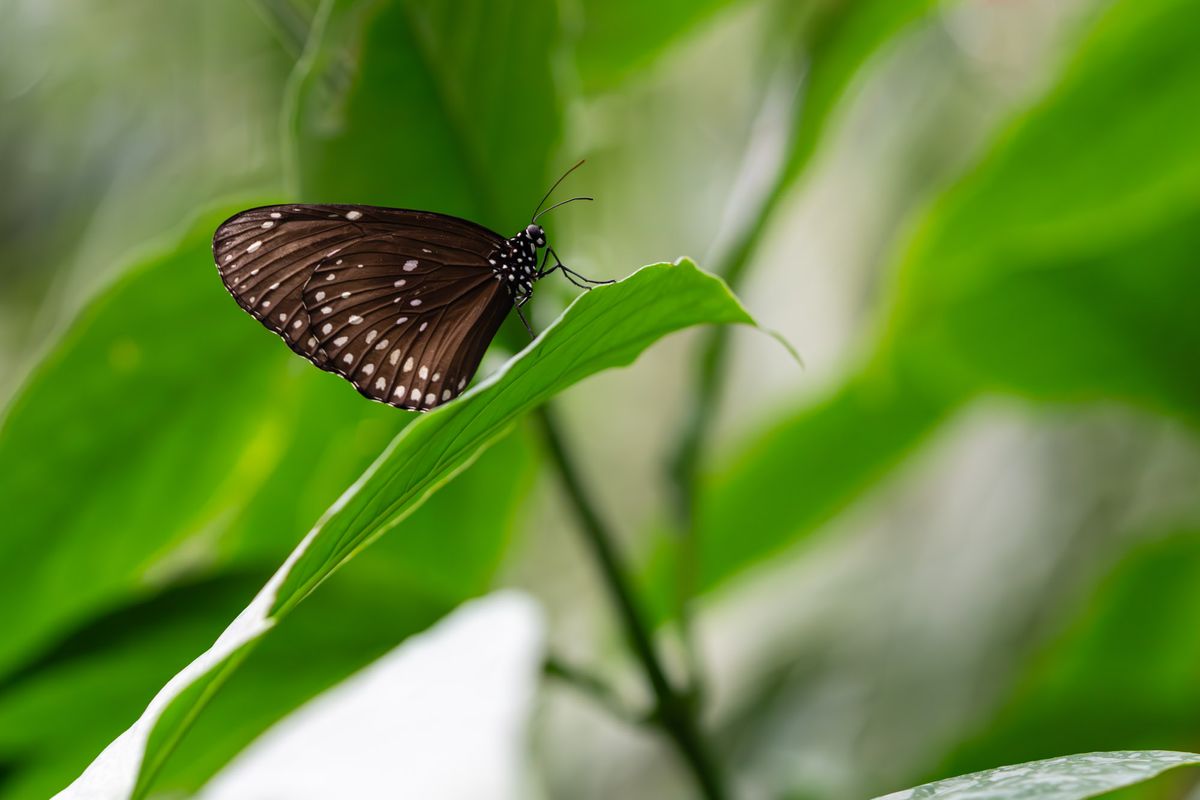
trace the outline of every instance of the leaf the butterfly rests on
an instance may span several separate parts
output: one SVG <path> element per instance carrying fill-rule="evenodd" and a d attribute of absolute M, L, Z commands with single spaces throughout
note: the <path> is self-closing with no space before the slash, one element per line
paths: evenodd
<path fill-rule="evenodd" d="M 241 307 L 283 338 L 293 350 L 321 368 L 343 376 L 368 398 L 411 410 L 428 410 L 457 396 L 469 382 L 509 310 L 529 296 L 534 281 L 543 275 L 536 266 L 538 248 L 546 246 L 543 229 L 533 224 L 509 240 L 475 223 L 437 213 L 357 205 L 278 205 L 244 211 L 221 224 L 214 237 L 213 252 L 223 283 Z"/>

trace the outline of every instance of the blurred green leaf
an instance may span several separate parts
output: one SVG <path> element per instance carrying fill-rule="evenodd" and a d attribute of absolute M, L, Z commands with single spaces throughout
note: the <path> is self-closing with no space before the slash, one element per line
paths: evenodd
<path fill-rule="evenodd" d="M 810 533 L 827 515 L 865 491 L 947 414 L 981 392 L 1003 390 L 1040 400 L 1073 401 L 1115 397 L 1195 420 L 1200 405 L 1200 372 L 1193 367 L 1200 348 L 1200 317 L 1191 309 L 1200 289 L 1195 253 L 1200 251 L 1200 104 L 1200 56 L 1191 33 L 1200 28 L 1200 8 L 1180 0 L 1141 4 L 1130 0 L 1113 5 L 1097 22 L 1055 88 L 999 138 L 974 171 L 939 200 L 918 231 L 902 261 L 887 333 L 870 363 L 829 399 L 756 437 L 709 480 L 700 513 L 702 575 L 708 588 Z"/>
<path fill-rule="evenodd" d="M 797 531 L 812 531 L 850 504 L 866 486 L 874 484 L 899 462 L 956 407 L 954 395 L 937 391 L 936 385 L 910 379 L 902 373 L 891 375 L 868 371 L 822 400 L 759 435 L 709 479 L 711 488 L 698 498 L 697 534 L 702 545 L 696 588 L 702 591 L 716 587 L 723 579 L 791 544 Z"/>
<path fill-rule="evenodd" d="M 835 1 L 816 4 L 806 12 L 812 15 L 806 26 L 807 53 L 804 97 L 790 150 L 780 180 L 783 185 L 788 185 L 802 173 L 825 134 L 830 118 L 862 67 L 907 26 L 936 10 L 940 4 L 935 0 L 857 0 L 853 2 Z"/>
<path fill-rule="evenodd" d="M 204 573 L 236 559 L 240 550 L 262 551 L 273 561 L 290 546 L 288 529 L 272 525 L 252 532 L 241 526 L 243 514 L 283 515 L 280 521 L 309 523 L 402 423 L 389 409 L 363 403 L 335 379 L 307 368 L 244 316 L 223 292 L 211 263 L 209 235 L 226 210 L 204 217 L 179 244 L 141 262 L 84 312 L 22 389 L 0 428 L 0 461 L 21 467 L 3 471 L 0 499 L 9 509 L 0 543 L 0 607 L 22 610 L 9 618 L 0 647 L 0 673 L 6 672 L 86 617 L 120 605 L 188 573 Z M 252 511 L 261 488 L 288 486 L 287 492 Z M 303 432 L 319 425 L 329 436 L 316 443 Z M 300 447 L 308 459 L 288 461 L 285 456 Z"/>
<path fill-rule="evenodd" d="M 152 599 L 93 621 L 88 627 L 72 634 L 70 647 L 54 652 L 5 684 L 0 694 L 0 760 L 5 778 L 0 793 L 7 800 L 39 800 L 51 796 L 74 777 L 144 707 L 149 695 L 195 655 L 197 647 L 211 641 L 270 575 L 258 570 L 174 586 Z"/>
<path fill-rule="evenodd" d="M 559 136 L 561 114 L 550 63 L 558 31 L 557 5 L 550 0 L 476 0 L 430 3 L 414 1 L 338 0 L 328 4 L 326 30 L 294 82 L 293 123 L 300 196 L 302 201 L 372 203 L 457 214 L 502 231 L 523 227 L 546 187 L 547 161 Z"/>
<path fill-rule="evenodd" d="M 276 563 L 293 543 L 281 538 L 308 527 L 409 416 L 362 400 L 340 381 L 301 364 L 236 310 L 209 272 L 208 234 L 229 209 L 200 223 L 179 248 L 152 260 L 100 301 L 27 388 L 0 437 L 0 455 L 30 464 L 17 480 L 0 482 L 0 500 L 44 487 L 48 502 L 15 521 L 18 534 L 3 541 L 14 576 L 1 590 L 32 609 L 0 647 L 0 670 L 103 608 L 124 606 L 192 572 L 209 573 L 235 562 Z M 538 47 L 558 25 L 553 3 L 539 3 L 529 23 L 502 43 L 493 34 L 505 16 L 495 3 L 443 5 L 326 2 L 306 60 L 293 79 L 292 99 L 302 191 L 310 196 L 386 202 L 523 220 L 543 189 L 545 162 L 559 128 L 547 48 Z M 442 508 L 444 521 L 463 523 L 450 545 L 418 535 L 404 537 L 388 568 L 403 583 L 451 601 L 470 596 L 490 577 L 499 543 L 495 526 L 471 517 L 469 503 Z M 514 115 L 509 108 L 518 90 L 538 99 Z M 77 429 L 92 436 L 62 458 L 59 439 L 83 439 Z M 511 495 L 491 505 L 501 520 L 520 497 Z M 73 398 L 87 396 L 95 417 L 78 415 Z M 250 719 L 275 713 L 266 705 L 244 710 Z M 431 159 L 430 143 L 446 144 L 445 159 Z M 42 548 L 44 530 L 56 530 L 55 546 Z M 95 487 L 80 503 L 77 486 Z M 88 575 L 87 563 L 105 567 Z M 72 383 L 72 395 L 55 388 Z"/>
<path fill-rule="evenodd" d="M 735 4 L 735 0 L 660 0 L 651 4 L 634 0 L 584 0 L 575 7 L 577 17 L 568 19 L 572 27 L 578 31 L 575 47 L 575 60 L 584 91 L 590 93 L 611 89 L 623 80 L 645 67 L 674 41 L 720 11 Z"/>
<path fill-rule="evenodd" d="M 524 437 L 510 436 L 483 454 L 475 464 L 402 523 L 403 531 L 366 550 L 255 650 L 199 718 L 157 781 L 157 788 L 193 792 L 255 736 L 297 706 L 437 620 L 467 598 L 487 590 L 533 475 L 534 460 Z M 145 707 L 148 696 L 214 638 L 270 575 L 257 571 L 220 576 L 197 584 L 174 587 L 155 598 L 71 634 L 71 646 L 25 669 L 23 676 L 0 690 L 0 762 L 10 769 L 2 793 L 5 798 L 44 798 L 68 782 Z"/>
<path fill-rule="evenodd" d="M 982 765 L 1045 757 L 1049 753 L 1120 746 L 1191 746 L 1200 738 L 1200 640 L 1194 621 L 1200 617 L 1200 534 L 1190 530 L 1147 545 L 1129 555 L 1098 585 L 1065 630 L 1035 656 L 1001 708 L 979 733 L 960 746 L 938 770 L 943 775 L 977 768 Z"/>
<path fill-rule="evenodd" d="M 536 464 L 528 436 L 508 435 L 481 454 L 477 461 L 403 520 L 398 530 L 359 553 L 258 645 L 198 717 L 154 783 L 155 791 L 194 792 L 260 733 L 311 698 L 370 663 L 408 637 L 428 628 L 464 601 L 489 591 L 535 473 Z"/>
<path fill-rule="evenodd" d="M 175 676 L 153 700 L 141 718 L 104 751 L 66 793 L 67 798 L 98 790 L 115 797 L 141 796 L 206 701 L 248 655 L 254 644 L 288 612 L 353 556 L 398 523 L 430 495 L 465 468 L 521 416 L 557 392 L 599 370 L 631 363 L 642 350 L 667 333 L 697 324 L 754 324 L 721 281 L 699 271 L 691 262 L 647 266 L 621 282 L 582 294 L 536 341 L 493 376 L 469 390 L 456 401 L 422 416 L 397 437 L 363 476 L 340 497 L 259 594 L 207 652 Z"/>
<path fill-rule="evenodd" d="M 1113 5 L 1096 24 L 1056 88 L 1001 139 L 975 172 L 942 198 L 919 231 L 901 267 L 900 297 L 892 319 L 890 347 L 915 351 L 987 389 L 999 388 L 1040 399 L 1069 400 L 1114 397 L 1194 419 L 1200 406 L 1200 374 L 1193 367 L 1200 348 L 1200 321 L 1191 302 L 1200 289 L 1194 255 L 1200 248 L 1200 124 L 1200 54 L 1193 41 L 1200 24 L 1200 7 L 1185 0 L 1163 0 L 1153 3 L 1123 2 Z"/>
<path fill-rule="evenodd" d="M 1080 754 L 1003 767 L 953 778 L 891 794 L 876 800 L 1027 800 L 1082 800 L 1100 796 L 1119 788 L 1145 781 L 1173 768 L 1200 763 L 1200 755 L 1168 751 L 1117 751 Z"/>

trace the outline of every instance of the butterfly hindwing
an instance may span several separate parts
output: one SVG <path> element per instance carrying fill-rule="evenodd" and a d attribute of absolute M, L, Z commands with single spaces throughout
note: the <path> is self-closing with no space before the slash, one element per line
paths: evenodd
<path fill-rule="evenodd" d="M 512 304 L 507 290 L 499 284 L 489 267 L 435 242 L 416 244 L 407 236 L 388 235 L 359 240 L 325 259 L 313 272 L 301 295 L 321 351 L 326 354 L 329 368 L 351 381 L 361 393 L 373 399 L 407 409 L 428 410 L 458 395 L 468 382 Z"/>

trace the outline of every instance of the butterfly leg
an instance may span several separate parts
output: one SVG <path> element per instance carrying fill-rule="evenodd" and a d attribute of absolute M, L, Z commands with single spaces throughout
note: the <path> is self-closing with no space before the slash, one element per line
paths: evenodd
<path fill-rule="evenodd" d="M 580 288 L 589 289 L 596 285 L 602 285 L 615 283 L 615 280 L 606 280 L 600 281 L 589 279 L 572 270 L 562 263 L 556 252 L 551 248 L 547 248 L 547 252 L 554 256 L 556 263 L 554 267 L 545 274 L 552 272 L 556 269 L 561 269 L 569 281 L 574 285 Z"/>
<path fill-rule="evenodd" d="M 529 323 L 524 316 L 521 310 L 520 303 L 513 306 L 516 310 L 521 321 L 532 339 L 537 338 Z"/>
<path fill-rule="evenodd" d="M 543 254 L 541 265 L 539 266 L 536 278 L 541 279 L 550 273 L 546 269 L 546 265 L 548 261 L 550 253 L 548 248 Z M 552 273 L 553 269 L 550 270 Z"/>

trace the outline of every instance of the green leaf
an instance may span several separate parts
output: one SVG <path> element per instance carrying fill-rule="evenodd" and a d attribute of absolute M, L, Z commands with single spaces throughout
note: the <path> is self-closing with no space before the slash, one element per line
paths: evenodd
<path fill-rule="evenodd" d="M 995 715 L 981 722 L 979 732 L 957 748 L 939 769 L 939 774 L 951 774 L 989 764 L 1037 758 L 1056 751 L 1102 749 L 1115 746 L 1189 747 L 1200 735 L 1200 686 L 1194 678 L 1200 670 L 1200 639 L 1194 622 L 1200 615 L 1200 532 L 1193 530 L 1172 534 L 1131 551 L 1082 601 L 1063 631 L 1034 654 Z"/>
<path fill-rule="evenodd" d="M 97 299 L 79 318 L 27 382 L 9 410 L 0 433 L 0 461 L 22 467 L 2 471 L 0 501 L 8 509 L 0 545 L 0 607 L 22 610 L 9 616 L 0 645 L 0 674 L 6 673 L 92 615 L 137 599 L 189 574 L 203 574 L 262 554 L 274 562 L 295 543 L 282 537 L 311 522 L 403 423 L 385 408 L 363 403 L 334 378 L 311 370 L 238 310 L 222 289 L 211 262 L 209 236 L 224 210 L 204 216 L 179 243 L 145 259 Z M 272 516 L 287 527 L 245 528 L 243 515 Z M 316 442 L 302 432 L 320 426 L 330 438 Z"/>
<path fill-rule="evenodd" d="M 893 315 L 890 347 L 913 351 L 985 389 L 1000 389 L 1044 400 L 1119 399 L 1195 419 L 1200 405 L 1200 374 L 1193 368 L 1200 343 L 1200 321 L 1190 301 L 1200 289 L 1194 255 L 1200 247 L 1200 114 L 1200 54 L 1193 44 L 1200 25 L 1200 6 L 1181 0 L 1145 3 L 1128 1 L 1114 4 L 1098 22 L 1056 88 L 1004 136 L 971 175 L 941 199 L 920 230 L 901 267 L 900 296 Z"/>
<path fill-rule="evenodd" d="M 575 42 L 575 59 L 584 91 L 592 93 L 613 88 L 622 81 L 643 69 L 676 40 L 717 13 L 735 4 L 734 0 L 661 0 L 651 3 L 634 0 L 586 0 L 576 6 L 578 16 L 570 21 L 579 34 Z"/>
<path fill-rule="evenodd" d="M 1200 763 L 1200 755 L 1169 751 L 1117 751 L 1073 755 L 988 770 L 932 783 L 888 795 L 876 800 L 1035 800 L 1081 800 L 1100 796 L 1114 790 L 1148 780 L 1175 767 Z"/>
<path fill-rule="evenodd" d="M 411 417 L 363 400 L 348 387 L 296 359 L 232 305 L 213 275 L 207 237 L 231 208 L 205 218 L 181 243 L 150 259 L 90 309 L 23 393 L 0 436 L 0 455 L 30 468 L 5 472 L 0 497 L 11 501 L 35 489 L 47 502 L 31 508 L 22 502 L 0 552 L 11 557 L 0 568 L 0 602 L 30 610 L 15 621 L 0 648 L 0 674 L 87 621 L 99 609 L 135 606 L 167 585 L 249 563 L 276 565 L 308 527 Z M 545 163 L 560 128 L 550 60 L 557 29 L 556 5 L 542 0 L 522 6 L 523 25 L 504 40 L 482 33 L 505 27 L 500 3 L 392 4 L 369 1 L 324 3 L 303 64 L 292 79 L 291 111 L 301 191 L 307 198 L 395 203 L 462 213 L 500 226 L 508 219 L 524 219 L 544 188 Z M 443 598 L 447 608 L 489 582 L 504 537 L 469 513 L 472 503 L 441 509 L 447 523 L 460 522 L 461 535 L 439 547 L 416 529 L 390 561 L 399 586 Z M 522 495 L 476 494 L 504 521 Z M 147 669 L 127 678 L 161 684 L 162 660 L 147 652 Z M 539 100 L 513 115 L 502 104 L 525 93 Z M 247 719 L 268 717 L 279 709 L 246 705 Z M 76 397 L 88 397 L 89 414 L 80 415 Z M 507 475 L 495 487 L 513 485 Z"/>
<path fill-rule="evenodd" d="M 707 490 L 698 497 L 697 529 L 700 545 L 697 589 L 702 591 L 716 587 L 724 578 L 758 562 L 792 543 L 798 533 L 813 530 L 852 503 L 864 487 L 871 485 L 907 456 L 956 406 L 954 396 L 898 373 L 891 375 L 867 371 L 823 400 L 756 436 L 734 459 L 709 476 Z"/>
<path fill-rule="evenodd" d="M 94 621 L 89 627 L 73 633 L 71 646 L 29 666 L 5 685 L 0 697 L 0 763 L 4 764 L 4 800 L 44 800 L 81 772 L 93 757 L 144 708 L 147 697 L 193 657 L 198 648 L 211 641 L 269 575 L 268 570 L 231 574 L 175 586 L 147 601 Z"/>
<path fill-rule="evenodd" d="M 523 226 L 546 187 L 547 162 L 562 127 L 551 59 L 559 36 L 557 6 L 552 0 L 467 0 L 463 2 L 340 0 L 328 4 L 326 29 L 295 79 L 292 122 L 301 201 L 354 202 L 426 209 L 459 215 L 504 232 Z"/>
<path fill-rule="evenodd" d="M 526 412 L 567 387 L 602 369 L 630 364 L 642 350 L 666 334 L 692 325 L 708 323 L 754 323 L 721 282 L 684 261 L 645 267 L 623 281 L 582 294 L 561 317 L 504 368 L 451 403 L 419 418 L 391 443 L 371 467 L 339 498 L 252 602 L 208 651 L 169 681 L 134 725 L 114 741 L 67 791 L 66 798 L 100 790 L 113 797 L 142 796 L 159 768 L 210 696 L 247 656 L 254 644 L 305 597 L 370 542 L 394 526 L 466 466 Z"/>
<path fill-rule="evenodd" d="M 198 718 L 156 783 L 156 790 L 193 793 L 247 743 L 288 712 L 434 622 L 466 598 L 487 592 L 534 474 L 535 460 L 524 436 L 509 436 L 481 455 L 480 460 L 401 523 L 401 532 L 383 539 L 356 558 L 257 648 Z M 198 583 L 175 586 L 160 595 L 72 633 L 70 647 L 25 669 L 23 676 L 0 692 L 0 763 L 10 764 L 3 793 L 6 800 L 47 798 L 81 772 L 91 759 L 145 707 L 147 696 L 212 641 L 270 575 L 268 570 L 228 573 Z"/>
<path fill-rule="evenodd" d="M 908 26 L 936 10 L 940 4 L 935 0 L 861 0 L 857 2 L 820 5 L 808 27 L 808 71 L 804 79 L 806 83 L 796 131 L 784 170 L 783 183 L 788 184 L 803 172 L 822 140 L 834 111 L 864 65 Z"/>
<path fill-rule="evenodd" d="M 397 529 L 360 553 L 303 603 L 254 650 L 200 714 L 155 781 L 155 792 L 193 793 L 266 728 L 314 696 L 378 658 L 401 641 L 428 628 L 467 599 L 489 592 L 537 470 L 530 438 L 515 431 L 481 454 L 477 461 L 402 521 Z M 133 719 L 143 703 L 120 719 Z"/>
<path fill-rule="evenodd" d="M 1200 372 L 1193 367 L 1200 348 L 1200 317 L 1192 309 L 1200 287 L 1194 256 L 1200 245 L 1200 72 L 1200 56 L 1191 33 L 1200 28 L 1200 8 L 1183 0 L 1150 3 L 1117 2 L 1096 22 L 1057 85 L 1001 135 L 974 170 L 936 202 L 902 256 L 887 328 L 868 365 L 828 398 L 757 435 L 708 481 L 699 515 L 703 585 L 712 589 L 744 568 L 810 534 L 829 515 L 860 496 L 953 411 L 986 391 L 1007 391 L 1038 401 L 1071 402 L 1117 399 L 1195 421 L 1200 418 Z M 738 519 L 755 520 L 753 527 L 734 524 Z M 769 520 L 757 510 L 775 509 Z"/>

